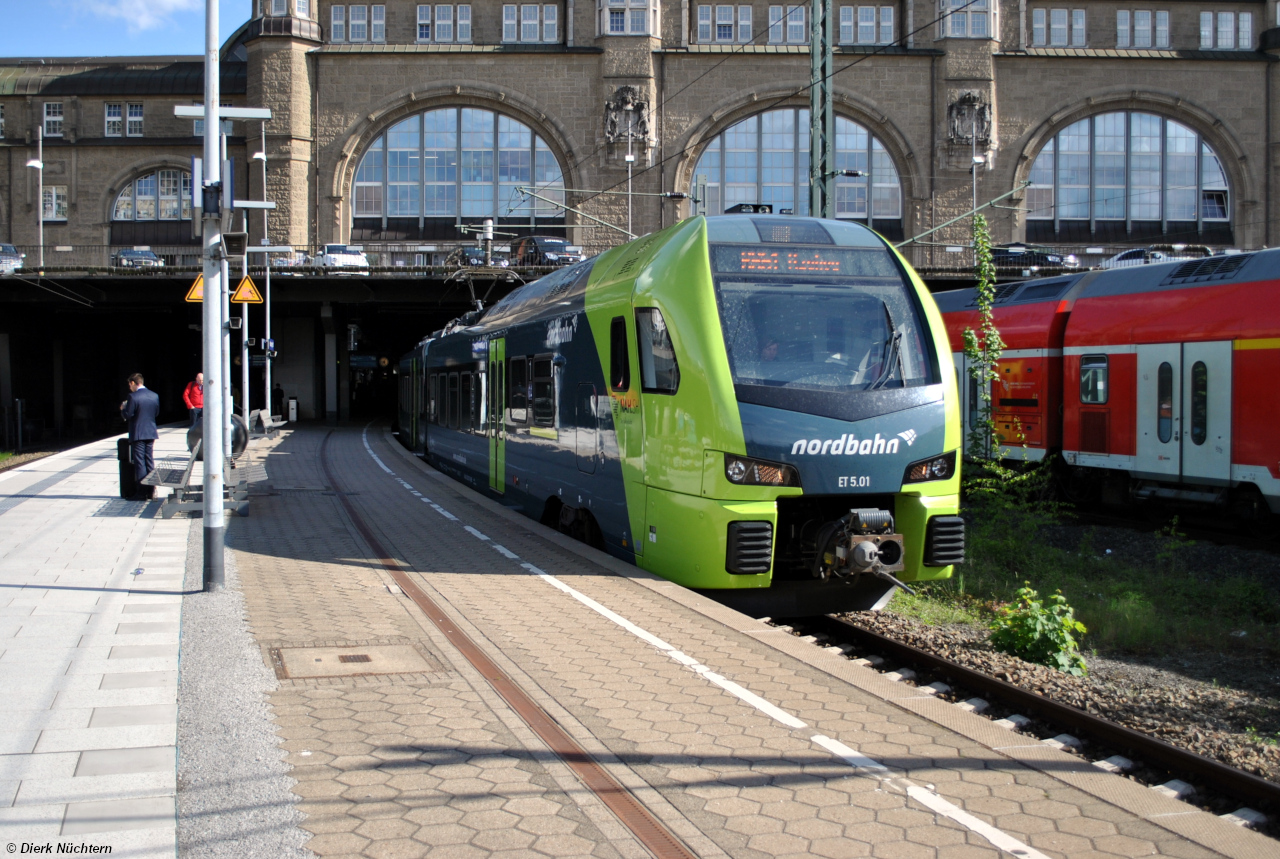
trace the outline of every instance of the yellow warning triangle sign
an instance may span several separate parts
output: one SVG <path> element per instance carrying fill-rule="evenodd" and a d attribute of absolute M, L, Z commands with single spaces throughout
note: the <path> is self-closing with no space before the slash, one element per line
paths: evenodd
<path fill-rule="evenodd" d="M 185 297 L 185 301 L 189 303 L 199 303 L 203 302 L 204 282 L 203 274 L 199 274 L 196 278 Z"/>
<path fill-rule="evenodd" d="M 247 275 L 245 275 L 230 298 L 230 302 L 247 303 L 263 303 L 263 299 L 251 277 Z"/>

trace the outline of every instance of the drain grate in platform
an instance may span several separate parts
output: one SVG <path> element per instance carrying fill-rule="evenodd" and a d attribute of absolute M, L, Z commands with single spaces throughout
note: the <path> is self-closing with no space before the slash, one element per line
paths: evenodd
<path fill-rule="evenodd" d="M 368 663 L 372 661 L 370 656 L 365 654 L 340 654 L 338 658 L 340 663 Z"/>

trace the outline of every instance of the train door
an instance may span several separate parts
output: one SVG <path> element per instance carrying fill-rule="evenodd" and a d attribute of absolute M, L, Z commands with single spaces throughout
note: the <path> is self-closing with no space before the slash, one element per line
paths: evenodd
<path fill-rule="evenodd" d="M 594 384 L 580 383 L 577 387 L 575 402 L 575 441 L 577 468 L 582 473 L 591 474 L 595 473 L 598 448 L 598 420 L 595 407 L 596 401 L 596 390 Z"/>
<path fill-rule="evenodd" d="M 1136 346 L 1138 371 L 1136 417 L 1137 436 L 1135 470 L 1145 475 L 1176 480 L 1180 473 L 1182 442 L 1182 344 L 1144 344 Z"/>
<path fill-rule="evenodd" d="M 1234 345 L 1229 341 L 1185 343 L 1182 348 L 1183 392 L 1182 476 L 1187 480 L 1221 482 L 1225 485 L 1230 480 L 1232 399 L 1231 392 L 1231 366 Z"/>
<path fill-rule="evenodd" d="M 505 412 L 506 396 L 505 359 L 505 338 L 496 338 L 490 341 L 488 353 L 487 418 L 487 430 L 489 449 L 489 487 L 500 494 L 505 491 Z"/>
<path fill-rule="evenodd" d="M 409 398 L 410 418 L 409 437 L 411 445 L 411 449 L 416 450 L 416 444 L 418 437 L 420 423 L 421 401 L 420 395 L 421 387 L 420 381 L 421 375 L 420 358 L 415 354 L 410 361 Z"/>

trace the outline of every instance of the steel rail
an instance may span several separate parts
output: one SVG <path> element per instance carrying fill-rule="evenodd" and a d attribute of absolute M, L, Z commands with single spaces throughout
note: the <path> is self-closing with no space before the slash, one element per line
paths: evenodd
<path fill-rule="evenodd" d="M 1280 808 L 1280 784 L 1243 771 L 1094 715 L 1075 707 L 1052 700 L 905 643 L 887 637 L 833 616 L 822 616 L 796 620 L 806 626 L 819 628 L 833 638 L 852 637 L 873 648 L 947 677 L 958 685 L 986 693 L 1038 715 L 1051 722 L 1071 728 L 1123 751 L 1131 752 L 1144 763 L 1156 764 L 1173 772 L 1193 775 L 1217 790 L 1252 804 L 1264 799 L 1275 808 Z"/>
<path fill-rule="evenodd" d="M 333 434 L 331 430 L 325 437 L 319 452 L 320 464 L 327 480 L 350 520 L 373 555 L 401 589 L 498 694 L 570 769 L 589 791 L 598 798 L 656 859 L 696 859 L 696 855 L 601 764 L 593 757 L 457 626 L 439 606 L 410 576 L 411 568 L 392 557 L 343 490 L 330 465 L 328 446 Z"/>

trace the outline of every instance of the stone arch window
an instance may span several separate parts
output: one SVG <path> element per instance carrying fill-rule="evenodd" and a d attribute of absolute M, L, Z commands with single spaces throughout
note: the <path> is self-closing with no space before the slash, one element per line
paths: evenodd
<path fill-rule="evenodd" d="M 415 114 L 396 123 L 371 143 L 356 169 L 352 198 L 353 238 L 408 238 L 416 231 L 421 237 L 456 235 L 456 226 L 489 218 L 508 225 L 564 225 L 562 206 L 521 196 L 515 189 L 522 186 L 536 188 L 539 195 L 564 204 L 564 174 L 548 143 L 517 119 L 482 108 L 450 107 Z"/>
<path fill-rule="evenodd" d="M 721 214 L 726 208 L 743 203 L 772 204 L 774 213 L 808 215 L 809 198 L 809 111 L 804 108 L 782 108 L 747 117 L 730 127 L 707 144 L 693 172 L 692 190 L 695 194 L 701 177 L 706 178 L 708 214 Z M 885 145 L 861 124 L 844 117 L 836 117 L 836 170 L 857 170 L 865 176 L 835 178 L 836 218 L 867 222 L 890 238 L 902 237 L 902 193 L 899 173 Z"/>
<path fill-rule="evenodd" d="M 178 221 L 191 219 L 191 173 L 177 168 L 162 168 L 141 175 L 126 183 L 117 196 L 112 211 L 112 222 Z"/>
<path fill-rule="evenodd" d="M 1081 119 L 1058 132 L 1043 147 L 1032 164 L 1026 196 L 1028 240 L 1143 240 L 1162 237 L 1174 241 L 1231 241 L 1232 202 L 1228 179 L 1219 156 L 1194 130 L 1170 118 L 1151 113 L 1122 111 L 1105 113 Z"/>

